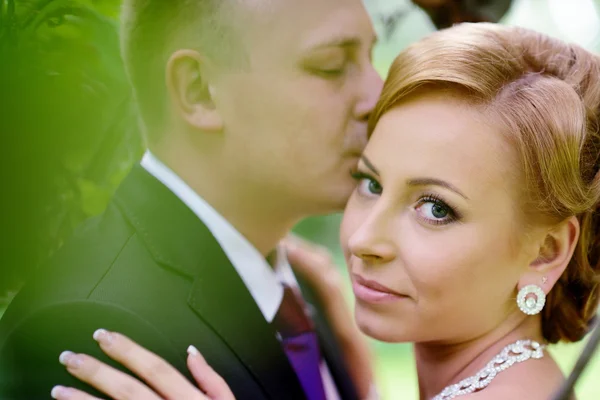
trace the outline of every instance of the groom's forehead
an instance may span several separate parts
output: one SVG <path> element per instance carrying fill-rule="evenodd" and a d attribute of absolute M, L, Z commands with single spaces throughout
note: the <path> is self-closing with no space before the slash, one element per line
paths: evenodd
<path fill-rule="evenodd" d="M 247 27 L 259 33 L 262 38 L 287 40 L 286 44 L 292 46 L 296 43 L 302 47 L 307 48 L 330 45 L 340 45 L 364 42 L 369 46 L 374 39 L 375 34 L 371 20 L 361 0 L 233 0 L 242 2 L 239 17 L 246 18 L 250 23 Z M 243 7 L 246 7 L 247 16 L 243 16 Z"/>
<path fill-rule="evenodd" d="M 329 19 L 333 21 L 337 17 L 341 19 L 351 14 L 364 18 L 369 19 L 368 14 L 363 4 L 363 0 L 231 0 L 233 5 L 237 11 L 236 18 L 244 19 L 246 16 L 248 20 L 255 19 L 259 25 L 270 25 L 276 22 L 282 22 L 290 27 L 296 23 L 304 21 L 308 18 L 313 21 Z"/>

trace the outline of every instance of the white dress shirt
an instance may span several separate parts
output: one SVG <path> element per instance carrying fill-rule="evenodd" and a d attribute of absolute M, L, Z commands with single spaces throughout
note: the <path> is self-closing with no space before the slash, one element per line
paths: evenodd
<path fill-rule="evenodd" d="M 297 281 L 282 248 L 277 249 L 276 265 L 272 268 L 260 252 L 238 231 L 221 215 L 192 189 L 175 173 L 154 156 L 150 151 L 146 151 L 141 163 L 142 167 L 167 187 L 200 218 L 218 242 L 250 293 L 267 322 L 272 322 L 282 302 L 284 289 L 282 283 L 292 286 L 297 286 Z M 321 365 L 321 373 L 328 400 L 340 400 L 339 394 L 328 367 L 324 360 Z"/>

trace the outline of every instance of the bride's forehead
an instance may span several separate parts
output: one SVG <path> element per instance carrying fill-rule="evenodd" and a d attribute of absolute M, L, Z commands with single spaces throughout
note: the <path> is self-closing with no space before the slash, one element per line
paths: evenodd
<path fill-rule="evenodd" d="M 482 189 L 507 184 L 506 177 L 517 176 L 515 169 L 517 165 L 514 150 L 502 134 L 480 118 L 479 111 L 474 107 L 470 109 L 441 100 L 424 99 L 393 108 L 384 114 L 378 123 L 364 153 L 368 158 L 381 172 L 382 176 L 401 178 L 407 180 L 415 176 L 432 176 L 449 181 L 460 182 L 460 185 Z"/>
<path fill-rule="evenodd" d="M 474 160 L 479 153 L 487 157 L 496 153 L 496 157 L 505 157 L 509 155 L 504 153 L 511 149 L 502 133 L 493 127 L 481 113 L 478 107 L 463 104 L 447 99 L 442 96 L 436 97 L 429 96 L 416 99 L 410 102 L 404 103 L 389 110 L 379 120 L 369 141 L 367 149 L 371 151 L 386 152 L 396 152 L 398 162 L 402 160 L 402 156 L 425 157 L 433 153 L 441 153 L 437 155 L 448 160 L 459 157 L 468 157 Z M 418 150 L 418 154 L 413 153 Z"/>

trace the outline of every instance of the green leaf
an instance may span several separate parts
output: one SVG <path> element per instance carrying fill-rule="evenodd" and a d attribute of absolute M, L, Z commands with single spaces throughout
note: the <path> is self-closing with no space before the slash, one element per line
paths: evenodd
<path fill-rule="evenodd" d="M 78 187 L 80 192 L 81 204 L 81 209 L 87 217 L 95 216 L 103 212 L 107 205 L 113 193 L 113 189 L 101 186 L 94 182 L 83 179 L 78 179 Z"/>

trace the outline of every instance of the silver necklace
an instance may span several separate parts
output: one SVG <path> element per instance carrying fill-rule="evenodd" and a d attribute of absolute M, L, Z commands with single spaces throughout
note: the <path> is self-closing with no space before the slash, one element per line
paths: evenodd
<path fill-rule="evenodd" d="M 541 359 L 544 355 L 543 351 L 546 346 L 532 340 L 520 340 L 507 346 L 497 355 L 482 369 L 476 374 L 463 380 L 458 383 L 448 386 L 431 400 L 449 400 L 459 396 L 481 390 L 489 385 L 496 375 L 515 364 L 525 361 L 531 358 L 536 359 Z"/>

